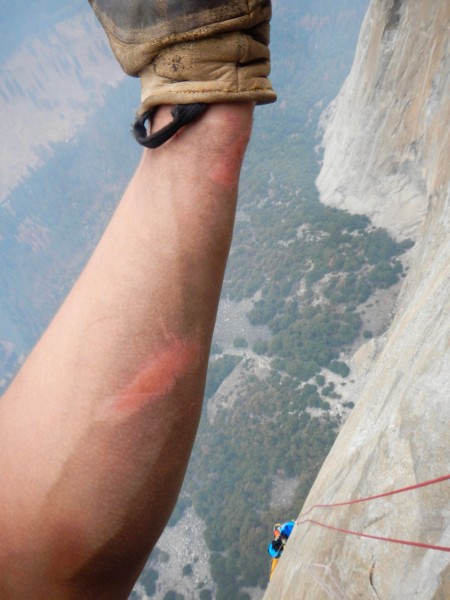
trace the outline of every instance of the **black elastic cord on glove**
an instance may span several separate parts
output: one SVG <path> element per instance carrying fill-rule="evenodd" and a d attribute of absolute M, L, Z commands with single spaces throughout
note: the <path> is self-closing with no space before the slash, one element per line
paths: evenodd
<path fill-rule="evenodd" d="M 170 123 L 154 133 L 147 134 L 146 122 L 149 121 L 151 127 L 154 115 L 158 107 L 153 107 L 142 115 L 137 118 L 133 126 L 133 134 L 138 143 L 148 148 L 156 148 L 160 146 L 170 139 L 180 128 L 190 123 L 200 116 L 207 108 L 207 103 L 192 103 L 194 104 L 178 105 L 174 106 L 171 111 L 173 119 Z"/>

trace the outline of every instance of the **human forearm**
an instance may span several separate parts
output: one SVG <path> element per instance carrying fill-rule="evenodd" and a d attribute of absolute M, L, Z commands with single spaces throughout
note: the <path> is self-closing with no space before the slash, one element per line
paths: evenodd
<path fill-rule="evenodd" d="M 95 253 L 69 297 L 4 398 L 0 411 L 4 472 L 9 473 L 7 493 L 3 493 L 2 506 L 11 519 L 1 527 L 10 533 L 16 519 L 28 524 L 14 541 L 25 565 L 28 546 L 37 538 L 48 554 L 36 575 L 45 583 L 45 569 L 61 579 L 61 585 L 74 577 L 81 590 L 92 579 L 110 581 L 117 592 L 117 584 L 110 576 L 121 565 L 127 575 L 138 569 L 169 515 L 180 486 L 198 422 L 209 346 L 232 230 L 240 165 L 250 129 L 252 107 L 245 105 L 211 107 L 205 116 L 162 149 L 145 155 Z M 17 502 L 26 483 L 29 489 L 28 499 L 17 513 Z M 109 565 L 102 575 L 99 564 Z M 125 574 L 120 581 L 130 584 Z M 4 547 L 0 557 L 9 555 Z"/>

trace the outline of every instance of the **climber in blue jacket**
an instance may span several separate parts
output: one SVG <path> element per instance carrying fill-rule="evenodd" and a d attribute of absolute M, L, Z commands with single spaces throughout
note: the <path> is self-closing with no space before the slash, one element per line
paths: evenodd
<path fill-rule="evenodd" d="M 269 555 L 273 558 L 279 558 L 281 555 L 287 542 L 287 541 L 291 534 L 295 525 L 295 521 L 291 520 L 282 524 L 276 524 L 274 527 L 274 539 L 269 543 L 268 547 L 268 551 Z"/>

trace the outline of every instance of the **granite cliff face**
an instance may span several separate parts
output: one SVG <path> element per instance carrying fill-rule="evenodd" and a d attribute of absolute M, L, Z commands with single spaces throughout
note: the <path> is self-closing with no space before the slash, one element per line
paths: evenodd
<path fill-rule="evenodd" d="M 450 256 L 449 215 L 450 145 L 448 140 L 450 116 L 450 4 L 445 0 L 373 0 L 364 22 L 352 71 L 337 99 L 324 116 L 324 161 L 318 184 L 323 202 L 369 215 L 377 225 L 383 225 L 400 238 L 413 237 L 416 242 L 409 258 L 410 268 L 398 300 L 393 321 L 385 334 L 362 347 L 353 358 L 353 372 L 359 394 L 353 398 L 355 407 L 324 464 L 304 506 L 304 511 L 318 503 L 337 503 L 378 494 L 450 474 L 449 435 L 450 415 L 449 322 Z M 265 595 L 266 600 L 295 599 L 396 599 L 443 600 L 450 597 L 450 555 L 445 552 L 351 536 L 308 523 L 296 528 Z M 400 494 L 345 507 L 315 509 L 308 518 L 343 529 L 373 535 L 450 547 L 450 483 L 446 481 Z"/>
<path fill-rule="evenodd" d="M 352 71 L 339 95 L 323 116 L 325 156 L 322 170 L 317 183 L 324 202 L 354 212 L 365 213 L 378 225 L 384 226 L 399 237 L 414 236 L 427 211 L 429 195 L 443 194 L 448 183 L 448 167 L 450 160 L 450 147 L 448 138 L 449 96 L 448 56 L 449 52 L 449 3 L 444 0 L 414 2 L 410 0 L 378 0 L 371 3 L 361 33 Z"/>

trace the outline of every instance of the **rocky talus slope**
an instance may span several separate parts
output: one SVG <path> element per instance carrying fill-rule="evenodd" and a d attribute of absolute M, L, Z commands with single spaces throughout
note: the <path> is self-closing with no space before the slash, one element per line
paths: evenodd
<path fill-rule="evenodd" d="M 304 511 L 317 503 L 335 503 L 370 496 L 450 474 L 449 433 L 450 429 L 449 302 L 450 278 L 450 146 L 448 138 L 450 119 L 450 5 L 447 0 L 373 0 L 364 23 L 352 72 L 325 119 L 324 164 L 318 183 L 323 201 L 370 216 L 376 224 L 386 226 L 400 238 L 411 236 L 417 241 L 410 255 L 410 269 L 401 291 L 393 321 L 382 338 L 371 340 L 353 358 L 353 376 L 361 379 L 355 407 L 337 439 L 305 503 Z M 333 531 L 309 522 L 297 527 L 276 570 L 265 596 L 265 600 L 304 599 L 444 600 L 450 598 L 450 553 L 359 537 Z M 355 532 L 450 547 L 450 481 L 350 506 L 315 509 L 307 518 Z"/>

